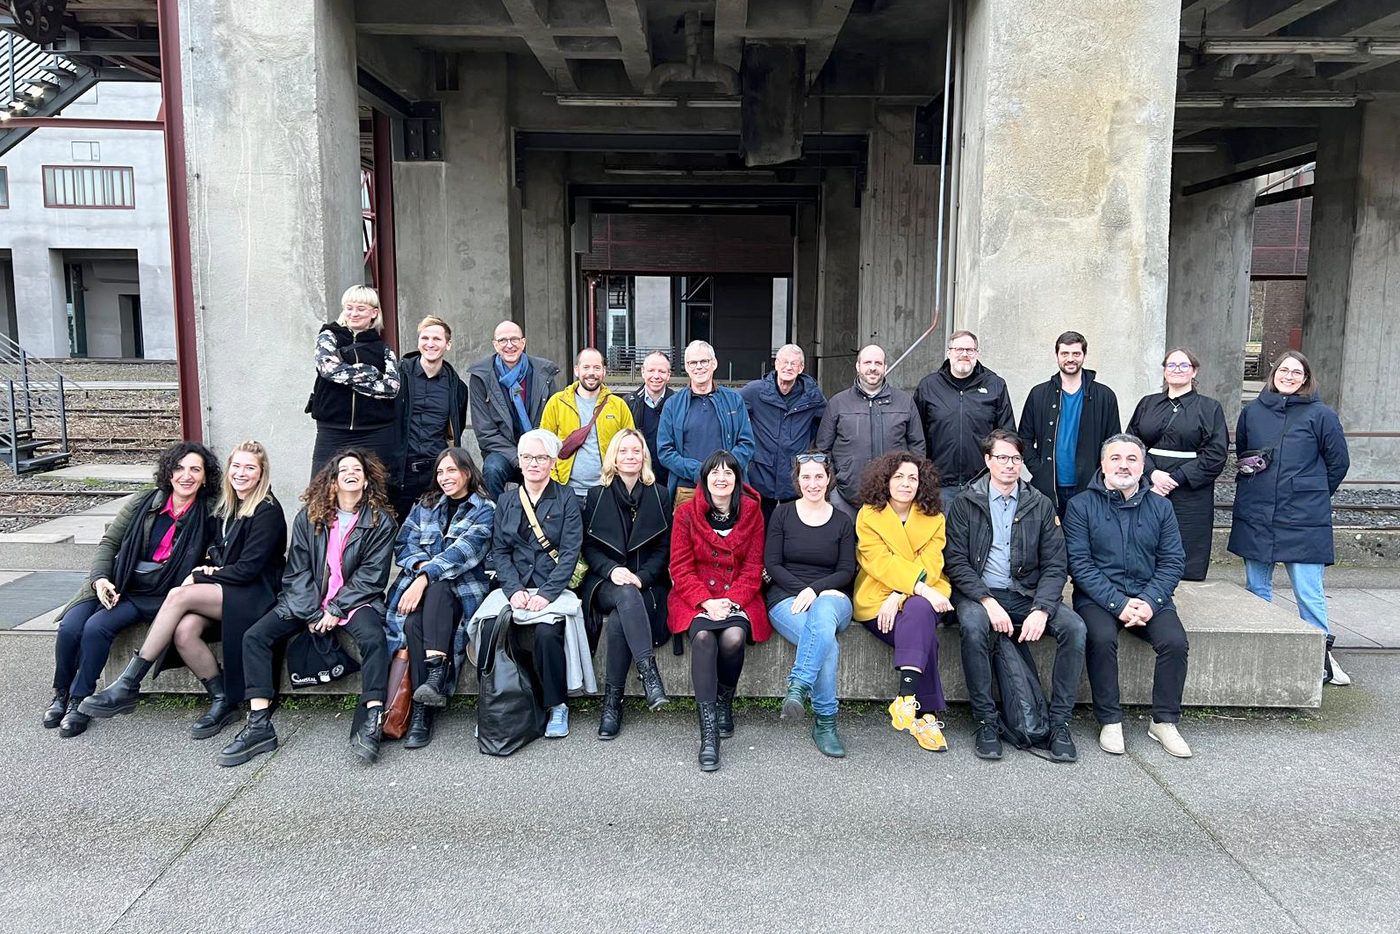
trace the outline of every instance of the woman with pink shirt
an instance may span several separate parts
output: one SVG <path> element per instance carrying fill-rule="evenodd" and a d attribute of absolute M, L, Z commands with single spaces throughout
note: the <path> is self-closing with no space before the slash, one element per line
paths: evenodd
<path fill-rule="evenodd" d="M 361 658 L 362 692 L 350 739 L 353 752 L 372 763 L 377 760 L 381 741 L 388 670 L 384 593 L 390 576 L 397 529 L 388 501 L 384 466 L 373 454 L 352 447 L 339 452 L 318 472 L 301 498 L 305 506 L 294 519 L 282 590 L 273 609 L 247 631 L 243 645 L 243 661 L 250 712 L 245 727 L 219 755 L 218 764 L 232 767 L 278 747 L 271 719 L 271 700 L 276 696 L 273 647 L 300 632 L 329 633 L 343 625 L 358 645 Z"/>

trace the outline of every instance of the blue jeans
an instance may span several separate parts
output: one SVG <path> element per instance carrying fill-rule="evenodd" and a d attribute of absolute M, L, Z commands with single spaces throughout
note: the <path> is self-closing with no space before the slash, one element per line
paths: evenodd
<path fill-rule="evenodd" d="M 482 466 L 483 480 L 490 498 L 494 500 L 498 498 L 507 483 L 512 482 L 521 483 L 522 477 L 519 468 L 506 457 L 498 453 L 493 452 L 485 455 Z"/>
<path fill-rule="evenodd" d="M 1301 619 L 1321 629 L 1325 633 L 1329 632 L 1327 609 L 1323 585 L 1324 565 L 1289 562 L 1283 563 L 1293 588 Z M 1272 603 L 1272 574 L 1275 563 L 1245 559 L 1247 586 L 1248 591 Z"/>
<path fill-rule="evenodd" d="M 836 678 L 839 649 L 836 636 L 850 625 L 853 613 L 851 600 L 843 594 L 820 594 L 803 614 L 792 613 L 793 597 L 786 598 L 768 610 L 770 624 L 788 641 L 797 647 L 796 660 L 789 680 L 795 679 L 811 686 L 811 706 L 816 715 L 831 715 L 837 712 Z"/>

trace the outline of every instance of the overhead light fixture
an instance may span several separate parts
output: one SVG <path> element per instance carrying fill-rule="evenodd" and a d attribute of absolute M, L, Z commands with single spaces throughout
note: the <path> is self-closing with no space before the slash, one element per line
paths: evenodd
<path fill-rule="evenodd" d="M 643 96 L 639 97 L 570 95 L 558 94 L 555 99 L 560 106 L 595 107 L 674 108 L 680 106 L 677 98 Z"/>
<path fill-rule="evenodd" d="M 1176 100 L 1176 106 L 1180 108 L 1201 109 L 1214 109 L 1226 106 L 1226 99 L 1223 95 L 1215 94 L 1188 94 L 1179 96 Z"/>
<path fill-rule="evenodd" d="M 693 108 L 730 109 L 741 107 L 741 101 L 737 98 L 687 98 L 686 107 Z"/>
<path fill-rule="evenodd" d="M 603 170 L 605 174 L 611 175 L 634 176 L 684 176 L 688 174 L 686 170 L 673 168 L 650 168 L 608 167 Z"/>
<path fill-rule="evenodd" d="M 1372 55 L 1381 56 L 1395 56 L 1400 55 L 1400 40 L 1391 39 L 1387 40 L 1377 39 L 1372 39 L 1367 44 L 1367 49 Z"/>
<path fill-rule="evenodd" d="M 1219 150 L 1219 145 L 1215 143 L 1175 143 L 1172 148 L 1173 153 L 1213 153 Z"/>
<path fill-rule="evenodd" d="M 646 202 L 636 202 L 632 203 L 628 203 L 626 207 L 643 209 L 650 208 L 675 209 L 689 209 L 694 206 L 689 203 Z"/>
<path fill-rule="evenodd" d="M 1294 97 L 1237 97 L 1234 101 L 1234 107 L 1242 109 L 1271 108 L 1348 108 L 1356 106 L 1357 101 L 1355 97 L 1341 96 L 1296 96 Z"/>
<path fill-rule="evenodd" d="M 1200 46 L 1203 54 L 1279 54 L 1342 55 L 1356 54 L 1362 51 L 1361 41 L 1353 39 L 1300 39 L 1260 37 L 1256 38 L 1238 38 L 1208 39 Z"/>
<path fill-rule="evenodd" d="M 743 203 L 724 202 L 720 203 L 701 203 L 697 205 L 697 209 L 756 209 L 761 206 L 757 203 Z"/>

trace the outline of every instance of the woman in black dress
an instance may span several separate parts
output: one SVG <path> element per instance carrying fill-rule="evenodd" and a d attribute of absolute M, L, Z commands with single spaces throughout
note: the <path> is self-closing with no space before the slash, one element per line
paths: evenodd
<path fill-rule="evenodd" d="M 1198 394 L 1194 387 L 1199 368 L 1198 359 L 1187 349 L 1177 348 L 1168 352 L 1163 360 L 1165 391 L 1141 398 L 1126 430 L 1141 439 L 1148 449 L 1143 478 L 1149 480 L 1154 492 L 1170 499 L 1178 522 L 1186 557 L 1184 580 L 1204 580 L 1208 569 L 1212 542 L 1214 485 L 1224 467 L 1228 450 L 1228 431 L 1222 408 L 1216 400 Z"/>

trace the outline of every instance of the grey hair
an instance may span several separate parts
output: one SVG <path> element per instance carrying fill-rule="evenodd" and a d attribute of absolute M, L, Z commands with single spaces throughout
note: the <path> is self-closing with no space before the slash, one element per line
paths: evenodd
<path fill-rule="evenodd" d="M 1116 443 L 1129 443 L 1133 444 L 1139 448 L 1144 458 L 1147 452 L 1144 442 L 1136 436 L 1130 433 L 1120 432 L 1109 437 L 1103 444 L 1100 451 L 1100 460 L 1102 460 L 1107 451 L 1108 447 Z"/>
<path fill-rule="evenodd" d="M 660 350 L 653 350 L 644 357 L 643 366 L 648 361 L 654 357 L 659 357 L 667 363 L 668 368 L 672 368 L 672 362 L 670 356 L 666 351 Z"/>
<path fill-rule="evenodd" d="M 712 359 L 716 357 L 715 350 L 711 344 L 702 340 L 695 340 L 686 345 L 685 352 L 687 355 L 691 350 L 702 349 L 707 352 Z"/>
<path fill-rule="evenodd" d="M 794 354 L 798 357 L 799 361 L 805 365 L 805 355 L 801 347 L 793 343 L 787 343 L 778 348 L 774 355 L 775 359 L 784 354 Z"/>
<path fill-rule="evenodd" d="M 555 433 L 545 429 L 534 429 L 523 434 L 517 444 L 517 457 L 522 452 L 526 443 L 530 441 L 536 441 L 540 442 L 545 453 L 553 459 L 558 459 L 562 441 Z"/>

